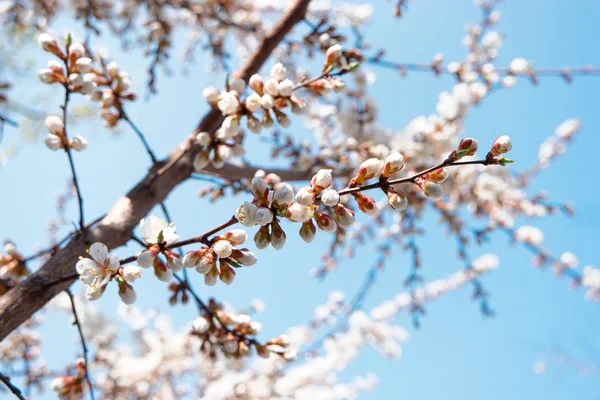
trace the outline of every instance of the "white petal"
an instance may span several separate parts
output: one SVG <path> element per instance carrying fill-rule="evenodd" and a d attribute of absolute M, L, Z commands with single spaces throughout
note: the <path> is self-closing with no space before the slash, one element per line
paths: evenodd
<path fill-rule="evenodd" d="M 107 259 L 108 255 L 108 249 L 103 243 L 97 242 L 93 244 L 92 244 L 89 250 L 92 257 L 95 260 L 99 263 L 103 265 L 105 264 L 105 260 Z"/>

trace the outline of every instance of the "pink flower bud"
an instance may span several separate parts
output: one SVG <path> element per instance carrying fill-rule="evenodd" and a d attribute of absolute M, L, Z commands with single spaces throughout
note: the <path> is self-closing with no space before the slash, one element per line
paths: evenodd
<path fill-rule="evenodd" d="M 441 183 L 443 182 L 448 178 L 449 174 L 448 170 L 445 168 L 440 168 L 433 171 L 422 176 L 422 178 L 431 182 Z"/>
<path fill-rule="evenodd" d="M 398 210 L 402 211 L 406 209 L 408 204 L 408 202 L 407 198 L 403 194 L 399 193 L 392 189 L 391 189 L 387 191 L 388 200 L 390 205 L 394 210 Z"/>
<path fill-rule="evenodd" d="M 157 250 L 153 248 L 152 250 L 144 250 L 138 257 L 136 262 L 140 267 L 147 268 L 153 266 L 155 260 L 158 254 L 158 250 Z"/>
<path fill-rule="evenodd" d="M 219 272 L 216 267 L 211 269 L 204 275 L 204 280 L 206 285 L 209 286 L 213 286 L 216 284 L 218 275 L 219 275 Z"/>
<path fill-rule="evenodd" d="M 492 146 L 492 148 L 490 152 L 493 156 L 497 156 L 508 152 L 512 149 L 512 145 L 511 141 L 509 137 L 502 135 L 504 136 L 499 136 L 494 142 Z"/>
<path fill-rule="evenodd" d="M 208 103 L 213 106 L 216 105 L 219 99 L 219 91 L 216 87 L 212 86 L 208 86 L 210 87 L 206 87 L 203 91 L 203 95 Z"/>
<path fill-rule="evenodd" d="M 329 47 L 325 54 L 324 69 L 328 69 L 329 67 L 333 65 L 341 58 L 342 54 L 342 50 L 341 45 L 337 44 L 334 45 L 330 47 Z"/>
<path fill-rule="evenodd" d="M 41 81 L 46 84 L 50 84 L 54 83 L 58 81 L 56 73 L 50 69 L 41 69 L 38 74 Z"/>
<path fill-rule="evenodd" d="M 262 226 L 257 232 L 254 237 L 254 241 L 258 249 L 263 249 L 267 247 L 271 242 L 271 236 L 269 232 L 268 226 Z"/>
<path fill-rule="evenodd" d="M 308 221 L 303 223 L 302 225 L 299 233 L 302 239 L 307 243 L 311 243 L 315 236 L 316 232 L 316 228 L 311 220 Z"/>
<path fill-rule="evenodd" d="M 393 174 L 401 170 L 404 166 L 404 159 L 402 155 L 398 152 L 394 152 L 387 157 L 384 163 L 383 170 L 382 168 L 381 176 L 388 178 Z"/>
<path fill-rule="evenodd" d="M 475 154 L 478 148 L 478 141 L 474 139 L 470 138 L 464 138 L 459 144 L 457 148 L 456 160 L 459 160 L 465 156 L 471 156 Z"/>
<path fill-rule="evenodd" d="M 78 151 L 82 151 L 86 149 L 88 143 L 86 139 L 79 135 L 77 135 L 69 140 L 69 146 L 74 150 Z"/>
<path fill-rule="evenodd" d="M 245 230 L 241 229 L 234 229 L 219 237 L 221 239 L 226 240 L 233 244 L 234 245 L 240 245 L 244 243 L 247 239 L 247 234 Z"/>
<path fill-rule="evenodd" d="M 285 215 L 286 217 L 295 222 L 305 222 L 309 220 L 313 216 L 314 212 L 314 208 L 311 206 L 304 206 L 298 203 L 292 203 L 288 208 Z"/>
<path fill-rule="evenodd" d="M 358 205 L 359 209 L 368 215 L 374 215 L 378 210 L 376 205 L 375 200 L 359 192 L 353 194 Z"/>
<path fill-rule="evenodd" d="M 274 215 L 272 210 L 268 208 L 262 207 L 257 210 L 255 217 L 256 224 L 263 226 L 270 224 L 274 219 Z"/>
<path fill-rule="evenodd" d="M 349 209 L 345 207 L 341 204 L 339 204 L 334 207 L 335 215 L 336 222 L 343 228 L 347 228 L 351 226 L 355 221 L 355 217 L 353 212 Z"/>
<path fill-rule="evenodd" d="M 379 159 L 375 158 L 371 158 L 363 162 L 360 167 L 357 175 L 354 179 L 355 182 L 359 184 L 363 183 L 379 174 L 383 166 L 383 164 Z"/>
<path fill-rule="evenodd" d="M 327 232 L 335 232 L 337 229 L 337 225 L 333 219 L 328 215 L 320 211 L 316 211 L 318 212 L 315 215 L 315 219 L 319 228 L 324 231 Z"/>
<path fill-rule="evenodd" d="M 173 271 L 170 269 L 163 263 L 157 258 L 154 262 L 154 272 L 156 277 L 160 280 L 164 282 L 170 282 L 173 278 Z"/>
<path fill-rule="evenodd" d="M 45 143 L 47 147 L 51 150 L 55 151 L 61 148 L 63 148 L 63 142 L 62 138 L 56 135 L 52 134 L 48 134 L 48 135 L 45 139 Z"/>
<path fill-rule="evenodd" d="M 64 56 L 61 51 L 58 47 L 57 41 L 50 35 L 46 33 L 43 33 L 38 36 L 38 42 L 44 50 L 54 54 L 64 59 Z"/>
<path fill-rule="evenodd" d="M 189 268 L 195 267 L 199 262 L 206 254 L 208 250 L 207 248 L 203 248 L 203 249 L 196 251 L 191 251 L 186 253 L 183 258 L 182 262 L 184 267 Z"/>

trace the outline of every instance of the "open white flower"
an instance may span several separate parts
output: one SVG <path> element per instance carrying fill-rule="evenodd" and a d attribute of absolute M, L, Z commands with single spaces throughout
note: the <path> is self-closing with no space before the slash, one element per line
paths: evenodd
<path fill-rule="evenodd" d="M 155 244 L 159 242 L 159 236 L 162 235 L 162 240 L 168 245 L 178 241 L 179 237 L 175 232 L 175 228 L 173 224 L 169 224 L 165 221 L 155 216 L 150 216 L 147 218 L 140 221 L 140 230 L 143 236 L 144 241 L 149 244 Z"/>
<path fill-rule="evenodd" d="M 78 261 L 76 265 L 76 270 L 84 284 L 88 287 L 86 290 L 86 296 L 90 299 L 96 299 L 100 296 L 104 286 L 110 281 L 112 277 L 118 270 L 120 266 L 118 257 L 114 253 L 109 253 L 108 248 L 103 244 L 99 242 L 92 244 L 89 251 L 92 258 L 83 258 Z"/>

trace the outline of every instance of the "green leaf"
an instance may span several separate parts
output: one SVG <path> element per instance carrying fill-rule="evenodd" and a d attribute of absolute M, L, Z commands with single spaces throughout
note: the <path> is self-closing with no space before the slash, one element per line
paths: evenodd
<path fill-rule="evenodd" d="M 68 34 L 66 38 L 65 45 L 68 49 L 72 43 L 72 38 L 71 33 L 68 33 Z"/>
<path fill-rule="evenodd" d="M 507 159 L 503 157 L 501 159 L 500 157 L 499 163 L 500 165 L 505 166 L 509 164 L 511 164 L 515 162 L 515 160 L 513 159 Z"/>

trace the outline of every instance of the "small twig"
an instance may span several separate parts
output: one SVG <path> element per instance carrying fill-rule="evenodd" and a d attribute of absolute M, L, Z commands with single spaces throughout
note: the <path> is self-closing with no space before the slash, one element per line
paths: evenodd
<path fill-rule="evenodd" d="M 26 400 L 26 399 L 23 395 L 21 390 L 15 385 L 11 382 L 11 379 L 7 376 L 1 373 L 0 374 L 0 381 L 2 381 L 15 396 L 16 397 L 21 400 Z"/>
<path fill-rule="evenodd" d="M 90 399 L 94 400 L 94 392 L 92 382 L 89 375 L 89 368 L 88 349 L 82 327 L 76 310 L 75 301 L 74 297 L 70 289 L 65 290 L 68 295 L 71 302 L 71 308 L 73 313 L 74 319 L 74 323 L 77 327 L 81 341 L 83 351 L 83 355 L 85 362 L 85 378 L 88 384 L 90 393 Z"/>
<path fill-rule="evenodd" d="M 121 106 L 117 107 L 122 119 L 128 124 L 137 135 L 141 141 L 145 148 L 153 164 L 156 164 L 158 160 L 157 159 L 152 149 L 146 139 L 145 136 L 137 126 L 131 120 L 128 116 L 123 107 Z"/>

